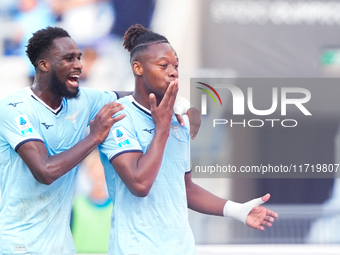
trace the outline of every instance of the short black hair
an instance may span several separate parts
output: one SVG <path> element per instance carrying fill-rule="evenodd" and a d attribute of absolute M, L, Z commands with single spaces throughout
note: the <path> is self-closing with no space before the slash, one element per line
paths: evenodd
<path fill-rule="evenodd" d="M 165 37 L 146 28 L 139 24 L 134 24 L 136 25 L 133 25 L 125 32 L 123 45 L 125 49 L 127 49 L 130 53 L 130 59 L 138 52 L 143 50 L 145 49 L 150 45 L 156 43 L 169 43 L 166 37 Z"/>
<path fill-rule="evenodd" d="M 37 67 L 39 58 L 44 54 L 48 52 L 54 46 L 53 41 L 53 40 L 57 38 L 70 37 L 70 36 L 67 31 L 59 27 L 50 27 L 50 26 L 43 29 L 39 30 L 35 32 L 31 38 L 30 38 L 26 47 L 27 47 L 26 53 L 32 64 L 35 68 Z"/>

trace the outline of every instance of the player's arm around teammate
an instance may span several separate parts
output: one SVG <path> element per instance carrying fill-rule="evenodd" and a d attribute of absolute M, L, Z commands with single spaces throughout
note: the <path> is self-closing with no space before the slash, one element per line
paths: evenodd
<path fill-rule="evenodd" d="M 48 153 L 45 144 L 40 141 L 31 141 L 25 143 L 18 148 L 18 153 L 30 170 L 37 181 L 44 184 L 50 184 L 76 166 L 94 149 L 102 142 L 105 140 L 113 124 L 123 118 L 123 114 L 113 118 L 112 117 L 115 113 L 123 109 L 123 106 L 115 102 L 111 102 L 103 107 L 94 119 L 90 124 L 90 134 L 70 149 L 58 154 L 51 156 Z"/>

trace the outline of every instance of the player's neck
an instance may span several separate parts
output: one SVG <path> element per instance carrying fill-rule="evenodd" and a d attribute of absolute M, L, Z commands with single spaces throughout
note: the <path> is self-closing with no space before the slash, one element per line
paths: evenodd
<path fill-rule="evenodd" d="M 136 90 L 135 90 L 132 95 L 134 98 L 134 99 L 136 102 L 144 107 L 149 110 L 151 109 L 150 104 L 150 102 L 148 100 L 148 96 L 142 95 L 141 94 L 136 92 Z"/>
<path fill-rule="evenodd" d="M 48 88 L 48 83 L 40 82 L 36 81 L 38 80 L 36 78 L 31 86 L 31 89 L 35 95 L 36 96 L 41 99 L 44 103 L 53 109 L 56 109 L 60 107 L 62 100 L 62 98 L 51 91 L 49 87 Z"/>
<path fill-rule="evenodd" d="M 150 93 L 153 93 L 148 89 L 147 89 L 143 82 L 139 82 L 137 79 L 135 86 L 135 90 L 134 90 L 133 94 L 132 94 L 136 102 L 137 102 L 141 105 L 149 110 L 151 110 L 150 99 L 149 100 Z M 158 98 L 156 95 L 157 106 L 158 106 L 161 100 L 161 98 Z"/>

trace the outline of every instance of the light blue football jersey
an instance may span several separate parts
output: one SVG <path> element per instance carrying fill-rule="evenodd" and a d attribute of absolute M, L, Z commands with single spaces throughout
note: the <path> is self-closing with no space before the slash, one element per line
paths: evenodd
<path fill-rule="evenodd" d="M 109 254 L 120 255 L 126 254 L 143 255 L 157 254 L 168 255 L 189 255 L 196 254 L 194 239 L 188 220 L 188 214 L 184 174 L 190 170 L 189 139 L 190 139 L 188 127 L 181 127 L 174 115 L 171 124 L 170 134 L 167 141 L 160 170 L 150 191 L 146 197 L 137 197 L 130 192 L 113 168 L 110 161 L 121 154 L 131 152 L 141 152 L 145 154 L 149 147 L 155 132 L 155 128 L 150 111 L 137 103 L 131 96 L 117 100 L 124 105 L 125 118 L 113 126 L 105 142 L 99 146 L 100 154 L 104 167 L 109 194 L 114 204 L 112 213 L 109 246 Z"/>
<path fill-rule="evenodd" d="M 64 255 L 75 254 L 75 248 L 70 229 L 70 215 L 77 171 L 76 167 L 49 185 L 42 184 L 36 181 L 32 174 L 16 151 L 21 144 L 34 140 L 44 142 L 49 155 L 55 155 L 69 149 L 85 137 L 89 123 L 106 103 L 117 100 L 116 94 L 112 92 L 106 92 L 82 88 L 77 99 L 63 99 L 60 109 L 53 110 L 37 97 L 33 93 L 30 88 L 25 88 L 0 101 L 0 185 L 2 194 L 0 204 L 0 254 L 19 254 Z"/>

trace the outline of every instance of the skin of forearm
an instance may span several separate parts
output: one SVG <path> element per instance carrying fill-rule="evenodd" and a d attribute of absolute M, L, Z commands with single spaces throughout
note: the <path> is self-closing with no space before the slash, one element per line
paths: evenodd
<path fill-rule="evenodd" d="M 210 215 L 223 216 L 223 210 L 224 206 L 227 201 L 227 200 L 221 198 L 216 196 L 199 186 L 193 183 L 191 183 L 189 188 L 187 188 L 187 194 L 188 208 L 201 213 Z"/>
<path fill-rule="evenodd" d="M 52 156 L 48 156 L 47 153 L 37 153 L 34 155 L 40 155 L 40 158 L 25 160 L 25 155 L 22 156 L 27 165 L 30 169 L 33 175 L 38 182 L 48 185 L 52 183 L 57 179 L 65 174 L 76 166 L 88 155 L 93 151 L 100 142 L 90 135 L 89 135 L 75 145 L 75 146 L 68 150 L 58 154 Z"/>
<path fill-rule="evenodd" d="M 136 163 L 136 168 L 134 172 L 134 178 L 135 188 L 136 192 L 132 192 L 138 196 L 146 196 L 149 192 L 156 178 L 159 171 L 161 165 L 166 143 L 169 135 L 169 130 L 156 130 L 155 135 L 153 139 L 147 152 L 141 157 L 140 157 Z"/>
<path fill-rule="evenodd" d="M 100 142 L 92 137 L 93 136 L 89 135 L 79 142 L 73 147 L 67 151 L 53 156 L 48 158 L 46 163 L 47 171 L 52 182 L 72 169 L 80 163 L 84 159 L 98 146 Z"/>

